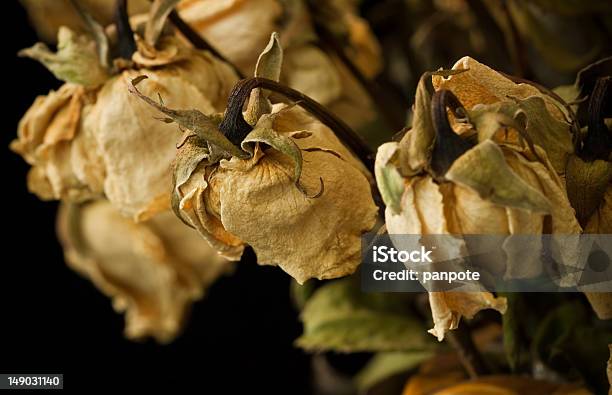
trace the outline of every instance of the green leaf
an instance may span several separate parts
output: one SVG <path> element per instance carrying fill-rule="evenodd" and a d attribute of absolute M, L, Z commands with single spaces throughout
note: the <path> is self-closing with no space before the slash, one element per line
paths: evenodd
<path fill-rule="evenodd" d="M 86 87 L 95 87 L 104 83 L 110 76 L 106 69 L 101 65 L 96 51 L 95 44 L 90 38 L 85 35 L 78 35 L 65 26 L 59 28 L 57 52 L 53 53 L 44 43 L 38 43 L 29 48 L 21 50 L 18 54 L 19 56 L 32 58 L 40 62 L 46 67 L 59 79 L 63 81 L 82 85 Z"/>
<path fill-rule="evenodd" d="M 343 279 L 330 282 L 318 289 L 306 304 L 301 316 L 304 326 L 304 334 L 295 341 L 298 346 L 310 351 L 327 351 L 350 352 L 417 350 L 428 350 L 435 346 L 426 334 L 425 329 L 420 321 L 412 317 L 405 303 L 405 294 L 362 293 L 352 276 Z"/>
<path fill-rule="evenodd" d="M 534 212 L 550 213 L 550 203 L 544 195 L 529 185 L 511 170 L 505 160 L 502 150 L 492 140 L 485 140 L 468 151 L 456 160 L 445 175 L 446 179 L 471 188 L 482 198 L 500 205 L 522 209 Z"/>
<path fill-rule="evenodd" d="M 381 352 L 376 354 L 358 374 L 354 378 L 357 387 L 361 392 L 365 392 L 374 385 L 394 375 L 409 371 L 415 368 L 423 362 L 433 357 L 434 353 L 432 350 L 423 350 L 421 351 L 399 352 Z"/>

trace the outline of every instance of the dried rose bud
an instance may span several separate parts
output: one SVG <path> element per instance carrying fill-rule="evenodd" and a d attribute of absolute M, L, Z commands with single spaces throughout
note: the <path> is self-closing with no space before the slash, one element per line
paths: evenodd
<path fill-rule="evenodd" d="M 580 234 L 581 230 L 567 196 L 564 183 L 558 173 L 562 173 L 572 150 L 570 124 L 566 121 L 562 106 L 530 85 L 513 83 L 504 76 L 469 58 L 464 58 L 450 71 L 426 74 L 422 78 L 417 89 L 412 128 L 399 143 L 388 143 L 379 147 L 376 166 L 376 179 L 386 206 L 386 225 L 390 234 L 457 234 L 457 244 L 448 248 L 467 249 L 460 236 L 466 234 L 518 235 L 523 234 Z M 503 313 L 506 306 L 505 298 L 495 298 L 489 292 L 432 292 L 429 297 L 435 326 L 430 332 L 442 340 L 447 330 L 456 328 L 462 316 L 471 317 L 480 310 L 491 307 Z M 521 253 L 521 248 L 509 238 L 504 245 L 504 267 L 494 268 L 506 278 L 527 278 L 541 273 L 542 269 L 538 259 L 526 259 Z M 560 245 L 560 254 L 564 257 L 572 255 L 573 245 Z M 432 74 L 436 92 L 432 97 L 427 90 L 426 81 Z M 540 249 L 542 244 L 535 243 L 531 248 Z"/>
<path fill-rule="evenodd" d="M 264 91 L 258 88 L 251 92 L 245 117 L 252 122 L 251 130 L 234 145 L 229 136 L 220 133 L 222 125 L 236 109 L 241 117 L 242 102 L 229 102 L 225 116 L 207 116 L 196 110 L 177 111 L 156 103 L 136 89 L 136 80 L 132 92 L 186 129 L 186 136 L 177 154 L 174 169 L 173 208 L 178 217 L 197 229 L 217 250 L 230 259 L 238 259 L 246 243 L 255 249 L 260 264 L 278 265 L 301 283 L 310 278 L 334 278 L 353 273 L 360 261 L 360 235 L 372 228 L 376 220 L 377 210 L 372 199 L 368 171 L 338 139 L 330 129 L 296 106 L 277 105 L 271 106 Z M 272 35 L 271 41 L 259 58 L 255 77 L 279 78 L 283 52 L 276 35 Z M 231 127 L 230 134 L 237 132 L 237 127 Z M 233 100 L 240 95 L 233 93 Z"/>
<path fill-rule="evenodd" d="M 194 50 L 172 35 L 164 34 L 149 43 L 145 37 L 147 31 L 157 30 L 157 35 L 162 34 L 163 22 L 160 27 L 145 30 L 137 36 L 131 60 L 115 60 L 114 65 L 107 65 L 99 49 L 109 44 L 105 37 L 99 37 L 95 46 L 85 39 L 64 29 L 60 30 L 60 45 L 56 55 L 37 45 L 21 54 L 41 60 L 57 77 L 69 82 L 58 91 L 38 99 L 20 122 L 17 139 L 11 145 L 12 149 L 22 155 L 33 166 L 29 178 L 29 188 L 41 198 L 80 201 L 104 194 L 123 214 L 141 221 L 170 208 L 168 186 L 171 182 L 171 163 L 175 156 L 176 128 L 155 119 L 155 111 L 128 93 L 126 87 L 131 79 L 144 72 L 149 75 L 151 83 L 147 85 L 147 93 L 155 93 L 169 105 L 182 108 L 193 104 L 209 115 L 221 110 L 237 77 L 231 67 L 206 51 Z M 99 68 L 107 72 L 92 74 Z M 128 31 L 128 38 L 132 38 L 132 32 Z"/>
<path fill-rule="evenodd" d="M 172 341 L 180 332 L 192 303 L 202 298 L 206 288 L 220 276 L 232 269 L 232 265 L 223 259 L 212 249 L 202 242 L 197 233 L 185 226 L 172 214 L 168 212 L 157 216 L 149 221 L 138 223 L 122 216 L 108 201 L 98 200 L 80 206 L 63 204 L 58 214 L 58 233 L 65 252 L 66 261 L 71 268 L 88 279 L 102 292 L 112 299 L 114 310 L 125 314 L 125 337 L 132 339 L 151 337 L 162 343 Z"/>
<path fill-rule="evenodd" d="M 289 1 L 271 0 L 249 1 L 233 0 L 221 2 L 210 0 L 182 0 L 178 6 L 181 16 L 192 26 L 225 57 L 239 68 L 244 75 L 253 75 L 260 48 L 264 47 L 271 33 L 280 32 L 285 59 L 281 82 L 311 97 L 327 107 L 355 129 L 374 119 L 373 105 L 364 89 L 336 55 L 312 43 L 318 38 L 312 26 L 312 19 L 305 1 Z M 374 77 L 382 68 L 379 44 L 366 22 L 359 17 L 353 4 L 342 2 L 331 4 L 323 2 L 317 6 L 331 9 L 331 16 L 326 19 L 334 22 L 333 30 L 340 30 L 347 36 L 345 52 L 355 66 L 368 78 Z"/>

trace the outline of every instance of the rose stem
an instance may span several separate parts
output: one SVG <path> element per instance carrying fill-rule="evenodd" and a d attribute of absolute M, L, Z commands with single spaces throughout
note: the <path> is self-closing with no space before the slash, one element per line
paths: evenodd
<path fill-rule="evenodd" d="M 606 113 L 612 106 L 610 101 L 612 77 L 599 77 L 591 94 L 588 105 L 588 132 L 581 151 L 581 156 L 589 161 L 600 160 L 609 160 L 612 149 L 612 137 L 605 124 L 604 120 Z"/>
<path fill-rule="evenodd" d="M 244 120 L 242 112 L 244 104 L 249 97 L 251 90 L 257 88 L 267 89 L 282 95 L 308 111 L 320 121 L 330 128 L 354 153 L 372 172 L 374 168 L 374 155 L 372 151 L 362 138 L 340 119 L 316 101 L 296 90 L 269 79 L 254 77 L 239 81 L 230 94 L 225 115 L 219 127 L 221 131 L 230 141 L 239 146 L 243 139 L 253 128 Z"/>
<path fill-rule="evenodd" d="M 227 59 L 205 40 L 202 36 L 183 20 L 176 10 L 173 10 L 168 17 L 175 26 L 187 39 L 195 48 L 208 51 L 216 57 L 230 65 L 241 79 L 245 77 L 234 64 Z"/>
<path fill-rule="evenodd" d="M 365 77 L 362 72 L 358 69 L 347 55 L 335 37 L 323 24 L 319 23 L 313 17 L 315 30 L 317 34 L 320 38 L 319 45 L 322 49 L 326 49 L 335 54 L 342 63 L 357 80 L 366 92 L 389 128 L 393 130 L 399 130 L 406 124 L 405 111 L 396 103 L 401 103 L 401 99 L 396 100 L 388 100 L 387 96 L 381 92 L 377 84 Z"/>
<path fill-rule="evenodd" d="M 117 29 L 118 41 L 117 55 L 121 58 L 130 60 L 133 54 L 136 50 L 136 45 L 133 34 L 134 34 L 130 25 L 127 7 L 127 0 L 116 0 L 114 13 L 114 17 Z"/>
<path fill-rule="evenodd" d="M 442 89 L 435 92 L 432 98 L 431 105 L 431 115 L 436 136 L 432 153 L 431 168 L 436 177 L 442 178 L 457 158 L 458 158 L 473 146 L 455 133 L 450 125 L 447 114 L 447 109 L 451 109 L 455 114 L 458 109 L 463 108 L 456 96 L 450 90 Z"/>
<path fill-rule="evenodd" d="M 469 329 L 466 324 L 462 321 L 455 330 L 448 332 L 447 337 L 449 344 L 455 349 L 462 364 L 468 374 L 472 379 L 482 375 L 487 375 L 490 371 L 480 353 L 474 343 Z"/>

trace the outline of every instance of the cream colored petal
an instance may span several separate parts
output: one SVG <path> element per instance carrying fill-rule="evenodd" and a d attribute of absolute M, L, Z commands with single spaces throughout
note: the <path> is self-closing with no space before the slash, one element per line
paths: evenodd
<path fill-rule="evenodd" d="M 278 265 L 301 283 L 310 278 L 334 278 L 353 273 L 360 261 L 360 237 L 362 233 L 371 229 L 376 221 L 377 209 L 373 202 L 368 179 L 363 173 L 362 167 L 354 166 L 351 158 L 343 156 L 347 149 L 340 145 L 331 131 L 324 126 L 310 130 L 311 137 L 294 140 L 302 150 L 303 164 L 301 183 L 308 194 L 315 194 L 320 188 L 319 176 L 323 179 L 324 189 L 322 195 L 316 198 L 306 197 L 295 185 L 293 160 L 272 148 L 248 160 L 233 159 L 229 161 L 222 161 L 220 166 L 210 179 L 211 187 L 207 198 L 214 201 L 214 196 L 218 193 L 220 218 L 225 229 L 253 247 L 261 264 Z M 288 121 L 303 111 L 298 108 L 292 108 L 279 115 L 279 134 L 288 127 Z M 324 148 L 333 152 L 304 151 L 310 147 Z M 293 132 L 302 130 L 304 123 L 294 124 Z"/>
<path fill-rule="evenodd" d="M 435 327 L 428 331 L 438 338 L 439 342 L 443 340 L 446 332 L 457 328 L 461 317 L 472 318 L 475 314 L 484 309 L 491 308 L 496 310 L 503 314 L 505 313 L 507 306 L 506 298 L 495 298 L 491 293 L 485 292 L 432 292 L 429 299 Z"/>
<path fill-rule="evenodd" d="M 244 249 L 244 242 L 239 238 L 227 231 L 221 222 L 218 210 L 219 204 L 219 192 L 218 188 L 211 189 L 208 182 L 207 169 L 203 166 L 193 172 L 189 178 L 182 184 L 177 186 L 180 200 L 179 205 L 179 211 L 183 219 L 194 227 L 206 241 L 224 257 L 230 260 L 239 260 Z M 211 181 L 214 187 L 217 182 L 214 178 Z"/>
<path fill-rule="evenodd" d="M 312 44 L 305 44 L 298 47 L 292 47 L 286 51 L 283 67 L 283 81 L 292 88 L 296 89 L 317 101 L 325 105 L 332 103 L 342 95 L 343 89 L 341 78 L 333 62 L 327 54 Z"/>
<path fill-rule="evenodd" d="M 125 336 L 131 339 L 138 339 L 150 336 L 163 343 L 173 340 L 181 330 L 189 305 L 203 296 L 203 290 L 231 267 L 200 239 L 196 232 L 185 226 L 171 212 L 162 213 L 146 223 L 135 223 L 119 214 L 108 201 L 97 201 L 81 207 L 71 206 L 62 206 L 58 219 L 58 232 L 63 245 L 68 265 L 94 283 L 103 293 L 112 298 L 115 310 L 125 313 Z"/>
<path fill-rule="evenodd" d="M 55 43 L 57 36 L 57 32 L 60 26 L 66 26 L 76 31 L 86 32 L 87 29 L 81 18 L 69 0 L 19 0 L 21 4 L 25 7 L 32 25 L 42 39 L 48 42 Z M 79 0 L 79 4 L 99 22 L 103 25 L 111 24 L 114 20 L 114 0 Z M 128 0 L 129 14 L 132 15 L 148 10 L 150 4 L 148 0 Z"/>
<path fill-rule="evenodd" d="M 140 221 L 170 208 L 171 176 L 171 164 L 176 154 L 176 146 L 180 133 L 176 125 L 160 122 L 158 113 L 135 96 L 129 93 L 127 87 L 130 80 L 143 73 L 149 76 L 148 83 L 142 86 L 143 94 L 156 98 L 159 93 L 167 105 L 174 108 L 196 108 L 208 114 L 215 112 L 211 104 L 194 85 L 172 72 L 141 70 L 137 71 L 126 71 L 104 86 L 98 95 L 98 101 L 90 116 L 96 128 L 94 132 L 106 170 L 104 190 L 108 199 L 126 215 Z"/>
<path fill-rule="evenodd" d="M 244 75 L 253 75 L 255 63 L 261 50 L 265 47 L 271 33 L 277 29 L 277 22 L 281 16 L 283 11 L 279 2 L 275 0 L 260 0 L 256 1 L 240 0 L 183 0 L 178 7 L 181 16 L 203 36 L 206 40 L 226 58 L 238 67 Z"/>
<path fill-rule="evenodd" d="M 76 201 L 85 200 L 101 193 L 100 184 L 90 184 L 76 156 L 75 141 L 81 146 L 88 146 L 90 150 L 89 154 L 95 157 L 97 151 L 94 140 L 82 130 L 83 115 L 89 107 L 90 95 L 80 86 L 65 83 L 57 92 L 52 92 L 47 96 L 38 98 L 19 123 L 17 139 L 11 143 L 11 149 L 24 157 L 33 167 L 28 177 L 28 189 L 44 200 L 65 199 Z M 88 174 L 103 172 L 103 167 L 98 159 L 92 162 Z"/>

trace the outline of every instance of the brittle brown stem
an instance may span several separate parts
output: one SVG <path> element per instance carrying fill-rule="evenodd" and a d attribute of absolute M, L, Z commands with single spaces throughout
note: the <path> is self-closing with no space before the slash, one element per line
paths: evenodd
<path fill-rule="evenodd" d="M 346 146 L 350 148 L 357 157 L 373 172 L 374 166 L 374 154 L 364 140 L 339 118 L 313 99 L 298 91 L 272 80 L 258 77 L 254 77 L 239 81 L 230 94 L 225 115 L 219 127 L 222 133 L 234 144 L 239 146 L 242 141 L 253 128 L 244 120 L 242 109 L 252 90 L 256 88 L 263 88 L 280 94 L 306 110 L 332 130 Z"/>
<path fill-rule="evenodd" d="M 174 25 L 187 39 L 195 48 L 208 51 L 216 57 L 222 60 L 231 66 L 239 77 L 241 80 L 244 76 L 237 67 L 220 53 L 212 46 L 196 31 L 188 24 L 184 21 L 177 11 L 173 10 L 168 17 Z"/>
<path fill-rule="evenodd" d="M 464 108 L 457 97 L 449 90 L 442 89 L 435 92 L 432 98 L 431 105 L 431 115 L 434 128 L 436 134 L 430 166 L 435 176 L 442 179 L 455 160 L 473 146 L 454 132 L 448 120 L 447 111 L 449 109 L 456 114 L 458 110 Z"/>
<path fill-rule="evenodd" d="M 134 38 L 134 34 L 130 24 L 127 8 L 127 0 L 116 0 L 115 6 L 114 17 L 117 30 L 118 41 L 117 56 L 124 59 L 131 59 L 133 54 L 137 50 Z"/>
<path fill-rule="evenodd" d="M 612 136 L 608 130 L 604 122 L 606 107 L 612 93 L 612 77 L 602 77 L 597 79 L 595 86 L 590 96 L 588 107 L 588 132 L 581 151 L 581 156 L 589 161 L 598 160 L 609 160 L 612 149 Z"/>

